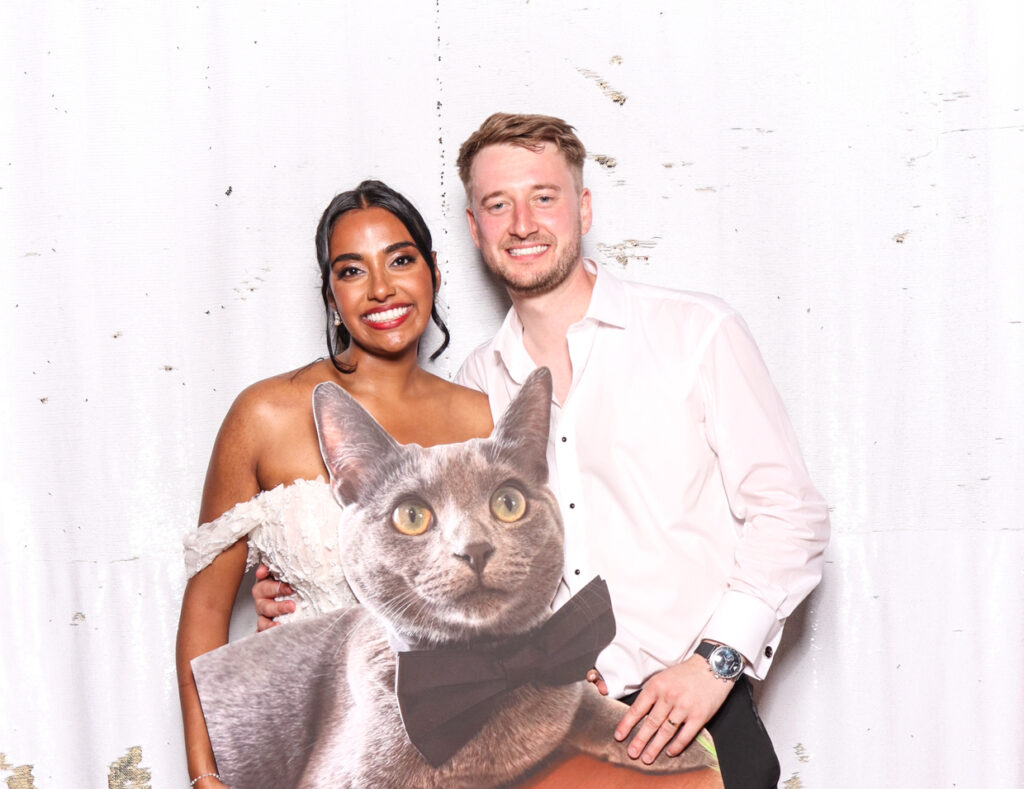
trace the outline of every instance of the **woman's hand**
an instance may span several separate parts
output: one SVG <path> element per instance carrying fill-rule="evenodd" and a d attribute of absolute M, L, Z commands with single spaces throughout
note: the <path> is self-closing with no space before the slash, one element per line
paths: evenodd
<path fill-rule="evenodd" d="M 294 600 L 276 600 L 277 597 L 295 594 L 290 586 L 272 577 L 268 567 L 261 563 L 256 570 L 257 581 L 252 588 L 252 594 L 258 618 L 256 631 L 260 632 L 279 625 L 274 619 L 282 614 L 291 613 L 296 610 L 296 604 Z"/>

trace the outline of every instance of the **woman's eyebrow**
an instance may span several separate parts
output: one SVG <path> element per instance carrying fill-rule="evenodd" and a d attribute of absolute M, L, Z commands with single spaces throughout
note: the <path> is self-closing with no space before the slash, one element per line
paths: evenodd
<path fill-rule="evenodd" d="M 338 255 L 329 262 L 331 266 L 340 261 L 354 261 L 358 262 L 363 260 L 363 258 L 359 253 L 353 252 L 346 252 Z"/>
<path fill-rule="evenodd" d="M 338 255 L 330 261 L 330 265 L 333 265 L 340 261 L 351 261 L 360 262 L 364 259 L 362 255 L 357 252 L 345 252 Z M 411 247 L 416 248 L 413 242 L 406 240 L 402 240 L 391 244 L 387 246 L 383 250 L 385 254 L 390 254 L 398 250 Z"/>

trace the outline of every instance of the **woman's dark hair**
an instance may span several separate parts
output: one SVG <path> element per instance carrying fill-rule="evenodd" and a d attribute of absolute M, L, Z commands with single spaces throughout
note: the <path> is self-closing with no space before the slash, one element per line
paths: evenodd
<path fill-rule="evenodd" d="M 356 368 L 340 364 L 336 354 L 348 348 L 352 337 L 344 325 L 334 326 L 329 298 L 331 270 L 329 244 L 333 228 L 338 219 L 348 211 L 376 207 L 386 210 L 397 218 L 411 235 L 413 242 L 428 266 L 434 292 L 437 288 L 437 274 L 432 255 L 432 240 L 430 232 L 420 213 L 404 196 L 377 180 L 365 180 L 354 189 L 336 195 L 324 211 L 317 228 L 315 237 L 316 251 L 322 279 L 321 292 L 326 314 L 326 339 L 329 359 L 340 372 L 351 373 Z M 431 307 L 431 318 L 443 334 L 443 343 L 428 357 L 433 361 L 445 350 L 451 340 L 449 330 L 437 311 L 435 300 Z"/>

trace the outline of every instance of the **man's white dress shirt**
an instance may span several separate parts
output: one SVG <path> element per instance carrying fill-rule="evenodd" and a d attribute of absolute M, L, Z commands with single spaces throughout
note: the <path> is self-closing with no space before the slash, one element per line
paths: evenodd
<path fill-rule="evenodd" d="M 651 675 L 688 657 L 703 638 L 736 647 L 751 663 L 749 672 L 762 679 L 769 668 L 786 618 L 820 580 L 829 527 L 826 504 L 810 482 L 784 407 L 744 321 L 730 306 L 715 297 L 625 282 L 585 260 L 597 277 L 587 315 L 567 331 L 573 378 L 565 403 L 553 402 L 549 449 L 550 483 L 559 500 L 565 525 L 565 571 L 553 604 L 556 608 L 598 574 L 607 579 L 616 615 L 617 636 L 597 662 L 614 698 L 634 691 Z M 455 380 L 487 393 L 496 421 L 536 365 L 523 346 L 523 327 L 513 308 L 494 338 L 472 352 Z"/>

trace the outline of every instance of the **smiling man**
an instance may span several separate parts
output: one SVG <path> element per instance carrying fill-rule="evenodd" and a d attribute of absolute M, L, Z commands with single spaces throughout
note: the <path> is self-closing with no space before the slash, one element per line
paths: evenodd
<path fill-rule="evenodd" d="M 566 529 L 564 576 L 553 605 L 560 606 L 598 573 L 608 580 L 618 623 L 617 637 L 598 659 L 602 688 L 631 704 L 613 736 L 623 740 L 637 722 L 643 723 L 629 745 L 630 755 L 649 763 L 663 749 L 676 756 L 705 724 L 714 737 L 727 789 L 776 786 L 779 763 L 754 707 L 747 675 L 762 680 L 770 667 L 786 618 L 819 581 L 829 526 L 825 503 L 810 482 L 785 410 L 746 325 L 735 311 L 715 297 L 623 282 L 581 256 L 581 239 L 592 222 L 591 194 L 582 184 L 585 148 L 566 122 L 549 116 L 492 114 L 462 145 L 457 166 L 467 194 L 469 230 L 487 266 L 505 284 L 513 305 L 496 337 L 470 354 L 456 380 L 488 393 L 493 414 L 502 413 L 532 369 L 549 366 L 555 382 L 549 462 Z"/>
<path fill-rule="evenodd" d="M 523 296 L 536 296 L 552 291 L 578 269 L 581 258 L 580 239 L 590 228 L 590 192 L 581 186 L 582 173 L 572 172 L 560 150 L 549 142 L 539 151 L 508 144 L 486 146 L 476 153 L 473 163 L 477 189 L 484 192 L 473 197 L 473 204 L 467 214 L 474 243 L 482 249 L 486 263 L 510 290 Z"/>

